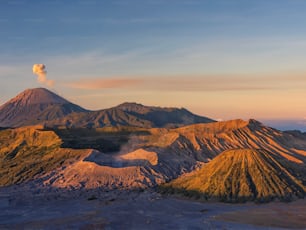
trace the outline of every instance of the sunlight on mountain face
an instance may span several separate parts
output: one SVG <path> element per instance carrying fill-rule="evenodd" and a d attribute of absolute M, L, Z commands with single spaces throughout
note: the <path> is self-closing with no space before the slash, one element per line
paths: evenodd
<path fill-rule="evenodd" d="M 230 202 L 253 200 L 260 202 L 269 201 L 277 198 L 283 200 L 290 200 L 294 197 L 304 197 L 306 189 L 302 181 L 298 179 L 290 172 L 294 171 L 298 176 L 301 172 L 301 168 L 296 168 L 293 164 L 289 164 L 285 161 L 278 158 L 274 155 L 264 150 L 246 149 L 237 149 L 223 152 L 198 171 L 194 172 L 175 180 L 168 185 L 164 185 L 163 189 L 169 192 L 176 193 L 184 193 L 193 196 L 203 197 L 203 199 L 215 199 Z"/>
<path fill-rule="evenodd" d="M 245 121 L 241 119 L 217 122 L 208 118 L 195 115 L 185 109 L 152 107 L 134 103 L 124 103 L 113 108 L 96 111 L 88 111 L 45 89 L 39 88 L 24 91 L 0 107 L 2 126 L 14 126 L 19 128 L 5 128 L 0 132 L 1 154 L 1 173 L 8 175 L 0 181 L 1 185 L 12 185 L 18 183 L 34 183 L 37 187 L 44 186 L 65 189 L 98 189 L 102 190 L 146 188 L 154 187 L 178 178 L 169 184 L 161 185 L 163 191 L 197 195 L 206 199 L 219 199 L 224 201 L 239 202 L 248 200 L 267 201 L 274 199 L 291 200 L 305 196 L 305 176 L 306 136 L 299 132 L 281 132 L 252 119 Z M 191 172 L 190 176 L 184 176 L 186 172 Z M 27 127 L 23 125 L 37 125 Z"/>
<path fill-rule="evenodd" d="M 0 0 L 0 211 L 0 229 L 175 229 L 306 229 L 306 82 L 306 29 L 306 1 L 283 0 L 279 1 L 207 0 L 128 0 L 102 1 L 94 0 L 60 1 Z"/>
<path fill-rule="evenodd" d="M 154 187 L 200 167 L 200 172 L 194 171 L 196 182 L 181 182 L 188 178 L 184 176 L 164 187 L 166 191 L 197 191 L 207 199 L 220 199 L 224 201 L 240 202 L 245 200 L 268 201 L 276 198 L 289 200 L 305 196 L 305 175 L 306 137 L 302 135 L 298 136 L 290 133 L 284 133 L 265 126 L 254 120 L 245 121 L 241 120 L 231 120 L 233 121 L 214 122 L 203 124 L 197 124 L 176 128 L 151 128 L 118 126 L 95 129 L 81 128 L 60 129 L 54 128 L 45 128 L 41 126 L 1 130 L 1 143 L 6 143 L 1 150 L 3 158 L 2 171 L 9 173 L 10 177 L 3 178 L 2 185 L 8 185 L 32 180 L 38 186 L 44 185 L 61 188 L 90 189 L 126 189 Z M 45 159 L 52 159 L 46 163 Z"/>

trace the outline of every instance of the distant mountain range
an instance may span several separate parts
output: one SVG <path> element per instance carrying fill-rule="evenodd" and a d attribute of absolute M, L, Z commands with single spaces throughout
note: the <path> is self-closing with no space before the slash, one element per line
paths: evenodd
<path fill-rule="evenodd" d="M 301 118 L 301 119 L 290 120 L 282 119 L 284 120 L 279 119 L 271 120 L 262 120 L 263 123 L 269 126 L 274 127 L 278 129 L 283 131 L 292 130 L 297 130 L 302 132 L 306 132 L 306 120 Z"/>
<path fill-rule="evenodd" d="M 214 120 L 193 114 L 186 109 L 170 108 L 152 107 L 134 103 L 125 103 L 109 109 L 105 109 L 97 111 L 89 111 L 79 106 L 74 104 L 46 89 L 43 88 L 27 89 L 0 107 L 0 126 L 5 127 L 19 127 L 27 125 L 34 125 L 41 124 L 50 127 L 59 127 L 57 126 L 72 128 L 98 128 L 108 126 L 129 126 L 150 128 L 155 127 L 165 127 L 172 128 L 197 123 L 202 123 L 213 122 Z"/>

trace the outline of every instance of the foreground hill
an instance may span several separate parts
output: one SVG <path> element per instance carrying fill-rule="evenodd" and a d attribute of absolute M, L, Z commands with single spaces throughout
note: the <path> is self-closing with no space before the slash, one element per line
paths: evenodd
<path fill-rule="evenodd" d="M 284 164 L 280 163 L 275 155 L 264 150 L 246 149 L 237 149 L 223 152 L 199 170 L 183 176 L 167 184 L 162 186 L 163 190 L 171 193 L 176 192 L 191 196 L 194 195 L 200 197 L 218 199 L 222 201 L 232 202 L 254 200 L 261 202 L 265 201 L 269 201 L 275 198 L 283 200 L 290 200 L 295 197 L 303 198 L 306 193 L 306 188 L 300 180 L 294 176 L 301 172 Z"/>
<path fill-rule="evenodd" d="M 85 112 L 86 110 L 77 105 L 74 104 L 61 97 L 50 91 L 44 88 L 35 88 L 26 90 L 16 96 L 0 107 L 0 126 L 5 127 L 16 127 L 28 125 L 33 125 L 40 124 L 44 121 L 54 120 L 65 116 L 71 113 L 78 112 Z"/>
<path fill-rule="evenodd" d="M 18 95 L 0 107 L 0 127 L 19 127 L 27 125 L 44 125 L 48 127 L 83 128 L 99 128 L 107 126 L 128 126 L 148 128 L 159 127 L 173 128 L 198 123 L 203 123 L 214 122 L 214 120 L 193 114 L 186 109 L 153 107 L 134 103 L 125 103 L 112 108 L 96 111 L 89 111 L 69 102 L 65 99 L 46 89 L 41 88 L 35 89 L 28 89 Z"/>

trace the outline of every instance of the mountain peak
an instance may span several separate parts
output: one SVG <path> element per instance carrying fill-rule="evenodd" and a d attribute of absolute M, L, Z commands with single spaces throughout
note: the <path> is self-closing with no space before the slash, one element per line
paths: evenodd
<path fill-rule="evenodd" d="M 132 110 L 130 109 L 134 110 L 136 108 L 142 108 L 147 107 L 139 103 L 133 102 L 125 102 L 123 103 L 118 105 L 117 108 L 119 108 L 123 110 Z"/>
<path fill-rule="evenodd" d="M 141 112 L 143 113 L 155 111 L 169 111 L 167 112 L 175 111 L 179 111 L 186 112 L 191 114 L 191 112 L 184 108 L 168 107 L 153 106 L 149 106 L 134 102 L 125 102 L 115 107 L 125 111 L 132 112 Z"/>
<path fill-rule="evenodd" d="M 15 127 L 27 125 L 33 125 L 40 124 L 46 121 L 61 118 L 71 113 L 76 112 L 82 112 L 86 111 L 86 110 L 76 105 L 71 103 L 65 99 L 47 89 L 43 88 L 36 88 L 32 89 L 28 89 L 18 94 L 18 95 L 7 102 L 0 107 L 0 126 L 7 127 Z"/>
<path fill-rule="evenodd" d="M 69 103 L 68 101 L 54 93 L 47 89 L 43 88 L 34 88 L 32 89 L 27 89 L 25 90 L 9 101 L 5 104 L 12 104 L 15 106 L 25 106 L 37 104 L 65 104 Z"/>
<path fill-rule="evenodd" d="M 171 111 L 175 109 L 176 108 L 165 108 L 154 106 L 149 106 L 143 105 L 139 103 L 133 102 L 125 102 L 115 107 L 124 111 L 129 112 L 134 112 L 143 114 L 146 113 L 156 111 L 162 111 L 160 110 L 167 111 Z"/>
<path fill-rule="evenodd" d="M 254 119 L 249 119 L 248 122 L 250 125 L 260 125 L 261 127 L 262 123 Z"/>
<path fill-rule="evenodd" d="M 249 119 L 248 122 L 248 127 L 253 130 L 259 129 L 263 127 L 263 124 L 260 122 L 254 119 Z"/>

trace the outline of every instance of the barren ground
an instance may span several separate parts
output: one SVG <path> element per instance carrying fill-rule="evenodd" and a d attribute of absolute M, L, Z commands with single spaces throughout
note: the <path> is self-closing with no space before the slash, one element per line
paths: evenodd
<path fill-rule="evenodd" d="M 230 204 L 211 202 L 200 202 L 181 199 L 161 195 L 152 191 L 111 191 L 107 192 L 87 191 L 64 191 L 44 190 L 16 186 L 8 189 L 4 188 L 0 189 L 0 229 L 291 229 L 306 229 L 306 200 L 300 200 L 289 203 L 281 203 L 277 202 L 258 205 L 253 203 L 239 204 Z"/>

